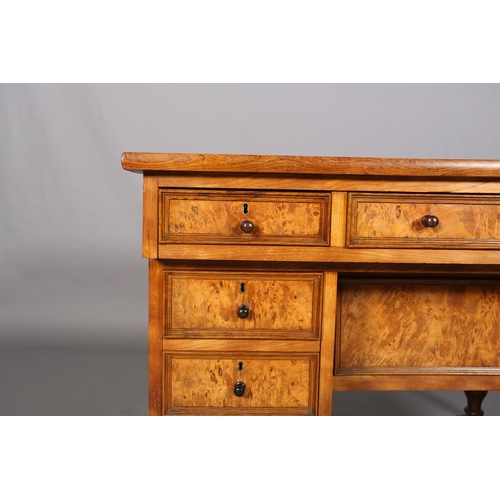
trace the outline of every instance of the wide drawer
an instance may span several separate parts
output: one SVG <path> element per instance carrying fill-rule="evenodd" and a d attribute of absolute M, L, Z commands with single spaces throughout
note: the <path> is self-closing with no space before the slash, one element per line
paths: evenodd
<path fill-rule="evenodd" d="M 441 374 L 500 374 L 500 285 L 494 280 L 440 281 L 410 279 L 406 281 L 394 280 L 359 280 L 343 280 L 339 289 L 339 313 L 337 326 L 336 373 L 343 374 L 378 373 Z"/>
<path fill-rule="evenodd" d="M 207 271 L 192 272 L 170 271 L 164 271 L 165 297 L 164 331 L 167 338 L 181 337 L 209 338 L 220 337 L 245 338 L 279 338 L 298 339 L 319 338 L 322 295 L 322 273 L 254 273 Z"/>
<path fill-rule="evenodd" d="M 329 244 L 330 222 L 330 193 L 309 193 L 243 191 L 174 190 L 160 189 L 160 243 L 228 244 L 299 245 L 325 246 Z"/>
<path fill-rule="evenodd" d="M 379 194 L 349 194 L 348 217 L 347 247 L 426 248 L 454 247 L 471 248 L 498 248 L 500 244 L 500 198 L 496 196 L 473 196 L 402 194 L 395 195 Z"/>
<path fill-rule="evenodd" d="M 227 353 L 219 354 L 187 353 L 164 353 L 164 413 L 238 413 L 250 413 L 311 414 L 316 414 L 317 391 L 318 354 L 283 354 Z"/>

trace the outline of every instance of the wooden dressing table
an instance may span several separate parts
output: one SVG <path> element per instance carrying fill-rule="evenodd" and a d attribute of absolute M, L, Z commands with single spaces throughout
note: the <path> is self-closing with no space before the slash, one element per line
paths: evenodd
<path fill-rule="evenodd" d="M 488 390 L 500 390 L 500 160 L 442 160 L 147 153 L 123 153 L 122 168 L 144 174 L 143 257 L 149 259 L 149 414 L 154 415 L 265 414 L 294 415 L 331 415 L 332 391 L 379 390 L 466 390 L 467 401 L 466 414 L 482 415 L 481 403 Z"/>

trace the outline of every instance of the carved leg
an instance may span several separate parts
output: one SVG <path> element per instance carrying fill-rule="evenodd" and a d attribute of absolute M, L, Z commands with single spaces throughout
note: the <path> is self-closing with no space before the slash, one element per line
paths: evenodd
<path fill-rule="evenodd" d="M 464 391 L 467 398 L 467 405 L 464 409 L 466 416 L 483 416 L 484 412 L 481 407 L 482 402 L 486 396 L 488 391 Z"/>

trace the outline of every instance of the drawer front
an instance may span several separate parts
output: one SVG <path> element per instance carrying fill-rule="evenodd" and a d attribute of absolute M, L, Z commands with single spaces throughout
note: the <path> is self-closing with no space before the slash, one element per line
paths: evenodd
<path fill-rule="evenodd" d="M 329 244 L 330 223 L 330 194 L 277 192 L 240 191 L 236 192 L 216 191 L 187 191 L 183 190 L 173 191 L 160 189 L 160 243 L 231 244 L 311 245 L 318 246 L 325 246 Z"/>
<path fill-rule="evenodd" d="M 339 320 L 337 328 L 337 349 L 336 372 L 340 374 L 379 373 L 462 373 L 500 374 L 500 285 L 490 282 L 457 282 L 453 284 L 439 282 L 418 284 L 408 283 L 359 282 L 344 282 L 340 288 Z"/>
<path fill-rule="evenodd" d="M 316 414 L 318 356 L 309 354 L 283 354 L 225 353 L 220 355 L 193 353 L 164 353 L 165 382 L 164 405 L 165 413 L 207 413 L 207 410 L 216 413 L 273 413 Z M 239 391 L 239 397 L 234 393 L 237 386 Z"/>
<path fill-rule="evenodd" d="M 403 194 L 394 196 L 383 194 L 350 194 L 349 199 L 349 219 L 347 245 L 351 247 L 422 248 L 454 247 L 473 248 L 498 248 L 500 244 L 500 199 L 496 196 L 444 196 Z"/>
<path fill-rule="evenodd" d="M 220 337 L 247 338 L 319 338 L 322 295 L 322 273 L 242 273 L 209 271 L 211 272 L 173 272 L 165 271 L 165 335 L 170 338 L 181 337 L 209 338 Z"/>

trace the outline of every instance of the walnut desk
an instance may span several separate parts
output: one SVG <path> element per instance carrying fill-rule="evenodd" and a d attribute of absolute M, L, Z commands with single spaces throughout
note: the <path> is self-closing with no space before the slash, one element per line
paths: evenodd
<path fill-rule="evenodd" d="M 195 414 L 238 414 L 331 415 L 332 391 L 377 390 L 464 390 L 467 396 L 466 414 L 482 415 L 481 402 L 488 390 L 500 390 L 500 161 L 179 154 L 155 153 L 123 153 L 122 168 L 144 173 L 143 256 L 149 259 L 149 411 L 150 415 Z"/>

